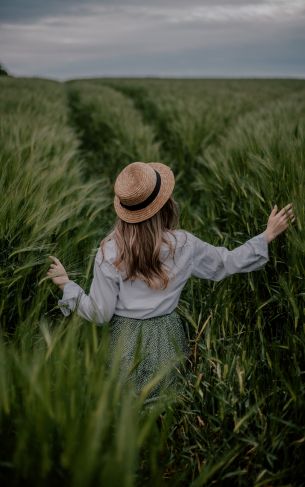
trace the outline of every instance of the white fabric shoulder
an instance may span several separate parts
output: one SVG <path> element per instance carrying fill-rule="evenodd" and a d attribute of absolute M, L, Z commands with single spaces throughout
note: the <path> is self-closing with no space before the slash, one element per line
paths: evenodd
<path fill-rule="evenodd" d="M 114 261 L 116 257 L 116 246 L 114 238 L 111 238 L 111 239 L 104 242 L 103 249 L 103 259 L 102 258 L 102 256 L 101 247 L 99 246 L 96 256 L 97 263 L 101 263 L 102 261 L 103 260 L 109 263 L 109 264 L 113 264 Z"/>
<path fill-rule="evenodd" d="M 168 231 L 166 233 L 166 239 L 170 240 L 170 241 L 174 246 L 176 250 L 183 248 L 187 245 L 189 246 L 193 245 L 188 236 L 188 232 L 182 229 L 176 229 L 178 230 Z M 167 250 L 168 246 L 164 243 L 162 243 L 161 248 L 161 253 Z"/>

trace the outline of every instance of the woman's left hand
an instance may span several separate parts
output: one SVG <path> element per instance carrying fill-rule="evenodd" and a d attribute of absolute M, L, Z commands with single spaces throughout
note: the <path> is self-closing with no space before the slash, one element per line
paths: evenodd
<path fill-rule="evenodd" d="M 51 278 L 54 284 L 58 285 L 62 290 L 64 286 L 69 280 L 69 278 L 64 267 L 59 260 L 59 259 L 53 256 L 49 256 L 49 257 L 53 262 L 50 266 L 50 268 L 47 273 L 47 276 Z"/>

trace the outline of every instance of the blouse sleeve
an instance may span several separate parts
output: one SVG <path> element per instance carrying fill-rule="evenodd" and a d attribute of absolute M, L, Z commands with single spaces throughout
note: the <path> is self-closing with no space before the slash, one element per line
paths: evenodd
<path fill-rule="evenodd" d="M 194 276 L 215 281 L 219 281 L 230 275 L 237 273 L 245 273 L 260 269 L 269 261 L 268 248 L 268 244 L 264 231 L 262 233 L 252 238 L 233 250 L 229 250 L 225 247 L 217 247 L 203 241 L 192 234 L 193 244 L 193 251 L 192 274 Z"/>
<path fill-rule="evenodd" d="M 113 266 L 106 261 L 101 261 L 99 250 L 95 258 L 93 279 L 90 288 L 89 295 L 86 295 L 83 289 L 75 282 L 70 280 L 65 285 L 63 289 L 63 295 L 62 299 L 58 300 L 58 304 L 63 314 L 67 317 L 74 309 L 77 314 L 88 321 L 92 321 L 100 325 L 110 320 L 113 315 L 115 308 L 119 291 L 119 281 L 117 272 Z"/>

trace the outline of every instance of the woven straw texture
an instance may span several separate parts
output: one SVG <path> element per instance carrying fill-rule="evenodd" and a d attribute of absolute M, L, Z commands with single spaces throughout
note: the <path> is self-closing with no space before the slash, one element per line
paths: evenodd
<path fill-rule="evenodd" d="M 114 187 L 115 196 L 114 197 L 114 207 L 117 214 L 122 220 L 131 223 L 135 223 L 143 221 L 151 217 L 159 211 L 171 195 L 175 185 L 175 178 L 173 173 L 169 166 L 159 162 L 143 163 L 145 162 L 134 162 L 125 167 L 117 177 Z M 153 191 L 156 183 L 156 175 L 153 169 L 157 170 L 161 177 L 161 184 L 159 192 L 155 199 L 146 207 L 142 209 L 132 211 L 121 206 L 121 202 L 126 205 L 135 205 L 141 203 L 147 199 Z"/>

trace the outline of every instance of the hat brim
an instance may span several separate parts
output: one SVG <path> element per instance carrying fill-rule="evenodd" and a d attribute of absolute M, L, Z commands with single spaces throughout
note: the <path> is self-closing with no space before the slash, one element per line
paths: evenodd
<path fill-rule="evenodd" d="M 156 162 L 146 163 L 161 174 L 161 184 L 159 192 L 155 199 L 145 208 L 133 211 L 127 209 L 122 206 L 119 199 L 115 194 L 114 199 L 114 207 L 117 214 L 121 219 L 129 223 L 137 223 L 149 219 L 159 211 L 170 197 L 173 191 L 175 184 L 175 177 L 170 167 L 162 163 Z"/>

